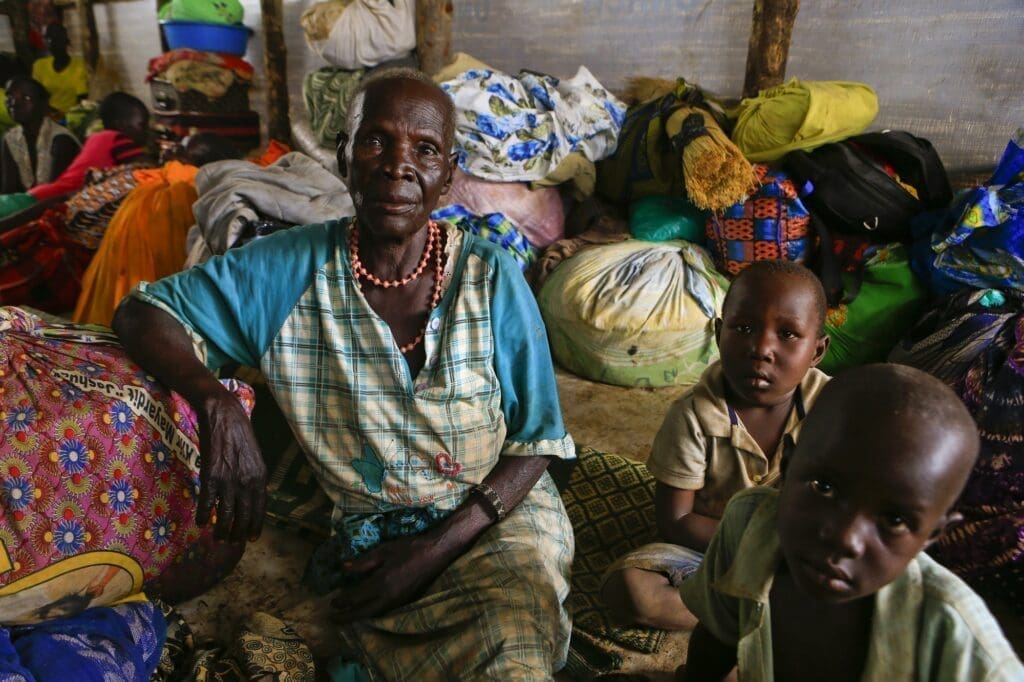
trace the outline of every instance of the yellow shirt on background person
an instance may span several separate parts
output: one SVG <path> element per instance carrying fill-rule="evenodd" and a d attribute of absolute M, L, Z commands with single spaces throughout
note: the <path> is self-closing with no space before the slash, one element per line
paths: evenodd
<path fill-rule="evenodd" d="M 88 96 L 88 73 L 86 63 L 81 57 L 71 56 L 68 66 L 60 72 L 55 71 L 53 65 L 54 57 L 48 56 L 36 60 L 33 65 L 32 72 L 32 78 L 40 82 L 50 94 L 50 105 L 62 113 L 66 112 L 77 104 L 80 96 Z"/>

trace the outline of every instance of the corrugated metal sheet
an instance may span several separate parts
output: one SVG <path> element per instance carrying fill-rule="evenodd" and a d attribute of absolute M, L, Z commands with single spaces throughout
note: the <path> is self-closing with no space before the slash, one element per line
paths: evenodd
<path fill-rule="evenodd" d="M 963 171 L 992 166 L 1012 129 L 1024 123 L 1024 89 L 1016 78 L 1024 73 L 1024 0 L 987 0 L 976 4 L 950 0 L 804 0 L 796 22 L 787 73 L 803 78 L 860 80 L 874 86 L 880 97 L 880 114 L 873 128 L 903 128 L 931 138 L 949 167 Z M 608 87 L 619 88 L 630 75 L 684 76 L 722 94 L 736 96 L 741 89 L 751 20 L 752 0 L 623 0 L 618 2 L 590 0 L 454 0 L 454 47 L 510 72 L 528 68 L 568 77 L 583 63 Z M 159 51 L 153 0 L 129 0 L 96 5 L 102 52 L 120 86 L 149 99 L 143 80 L 147 60 Z M 286 39 L 289 50 L 289 82 L 294 113 L 302 112 L 301 83 L 304 73 L 323 64 L 307 49 L 297 19 L 312 0 L 284 0 Z M 243 0 L 248 26 L 259 27 L 259 0 Z M 246 57 L 262 71 L 262 45 L 257 33 Z M 13 49 L 9 28 L 0 20 L 0 48 Z M 253 107 L 262 112 L 264 92 L 259 79 L 253 91 Z"/>

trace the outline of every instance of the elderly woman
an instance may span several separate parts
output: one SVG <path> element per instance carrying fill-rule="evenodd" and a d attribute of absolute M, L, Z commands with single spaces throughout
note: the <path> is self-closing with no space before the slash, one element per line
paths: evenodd
<path fill-rule="evenodd" d="M 200 522 L 217 512 L 217 531 L 235 537 L 253 537 L 262 527 L 266 470 L 245 414 L 209 371 L 232 360 L 260 367 L 335 506 L 334 537 L 314 558 L 310 573 L 323 587 L 339 589 L 335 601 L 345 640 L 373 673 L 388 679 L 547 679 L 565 663 L 570 624 L 564 605 L 574 542 L 569 521 L 546 467 L 550 458 L 573 458 L 574 447 L 563 426 L 545 333 L 534 299 L 515 263 L 494 245 L 428 219 L 431 211 L 452 182 L 454 111 L 447 95 L 417 71 L 390 71 L 365 80 L 355 95 L 338 152 L 339 167 L 352 192 L 357 218 L 283 231 L 155 284 L 142 284 L 118 311 L 113 325 L 132 357 L 196 407 L 202 434 Z"/>

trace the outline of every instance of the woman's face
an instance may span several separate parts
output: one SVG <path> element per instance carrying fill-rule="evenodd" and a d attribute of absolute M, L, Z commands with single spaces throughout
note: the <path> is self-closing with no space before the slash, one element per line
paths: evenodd
<path fill-rule="evenodd" d="M 30 88 L 25 88 L 15 84 L 8 89 L 5 96 L 6 106 L 13 120 L 17 123 L 23 125 L 40 121 L 46 112 L 46 102 L 41 100 Z"/>
<path fill-rule="evenodd" d="M 441 196 L 449 190 L 452 179 L 451 139 L 446 133 L 446 118 L 450 109 L 443 93 L 424 83 L 409 79 L 391 79 L 372 84 L 366 91 L 361 122 L 356 131 L 352 146 L 351 169 L 345 169 L 346 161 L 340 158 L 342 174 L 347 174 L 359 224 L 373 236 L 389 241 L 404 241 L 424 227 Z"/>

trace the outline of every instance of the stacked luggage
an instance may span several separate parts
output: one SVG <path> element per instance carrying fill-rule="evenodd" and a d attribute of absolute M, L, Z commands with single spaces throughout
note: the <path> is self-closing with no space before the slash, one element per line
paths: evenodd
<path fill-rule="evenodd" d="M 241 23 L 242 7 L 237 1 L 220 3 L 191 3 L 174 0 L 161 13 L 161 29 L 169 50 L 150 61 L 147 79 L 150 84 L 156 126 L 160 147 L 165 148 L 175 145 L 188 135 L 201 132 L 215 133 L 233 141 L 244 154 L 260 145 L 260 116 L 250 109 L 249 95 L 254 68 L 244 58 L 251 30 Z"/>

